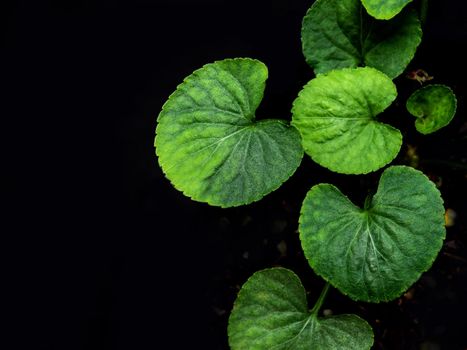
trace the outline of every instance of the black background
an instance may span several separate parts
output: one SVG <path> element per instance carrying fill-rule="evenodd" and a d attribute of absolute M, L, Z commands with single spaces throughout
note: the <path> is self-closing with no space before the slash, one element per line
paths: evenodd
<path fill-rule="evenodd" d="M 246 0 L 228 1 L 124 0 L 17 1 L 5 5 L 3 27 L 5 101 L 1 132 L 3 167 L 1 178 L 4 224 L 4 279 L 7 338 L 14 340 L 9 349 L 227 349 L 226 323 L 237 289 L 253 271 L 276 264 L 296 268 L 314 298 L 322 285 L 307 266 L 303 257 L 282 259 L 275 248 L 283 239 L 300 256 L 295 230 L 300 203 L 310 186 L 319 182 L 337 182 L 344 192 L 360 184 L 358 178 L 332 174 L 305 159 L 303 168 L 282 189 L 249 207 L 223 210 L 192 202 L 170 186 L 157 165 L 153 144 L 157 116 L 163 103 L 185 76 L 208 62 L 229 57 L 254 57 L 266 63 L 270 73 L 264 100 L 258 112 L 259 117 L 290 118 L 290 106 L 300 88 L 314 76 L 301 55 L 300 23 L 312 1 Z M 460 1 L 432 2 L 424 40 L 412 67 L 419 63 L 442 83 L 452 86 L 461 100 L 456 121 L 437 136 L 420 143 L 436 145 L 429 149 L 430 155 L 465 154 L 465 150 L 447 142 L 465 123 L 463 97 L 465 90 L 467 53 L 463 52 L 467 37 L 466 5 Z M 444 290 L 422 294 L 420 328 L 414 327 L 412 315 L 398 327 L 406 329 L 385 338 L 383 332 L 402 319 L 395 305 L 370 307 L 350 302 L 334 291 L 330 296 L 329 307 L 360 314 L 376 327 L 377 341 L 388 349 L 418 348 L 421 343 L 432 340 L 446 349 L 467 349 L 464 315 L 467 307 L 461 297 L 444 303 L 435 293 L 449 293 Z M 465 211 L 465 178 L 459 177 L 446 203 L 456 206 L 460 219 Z M 465 272 L 451 286 L 460 295 L 467 293 Z M 378 329 L 376 318 L 386 313 L 389 327 Z M 465 227 L 453 233 L 465 240 Z M 408 90 L 418 87 L 404 81 Z M 439 324 L 447 329 L 436 334 Z M 376 181 L 370 177 L 363 185 Z"/>

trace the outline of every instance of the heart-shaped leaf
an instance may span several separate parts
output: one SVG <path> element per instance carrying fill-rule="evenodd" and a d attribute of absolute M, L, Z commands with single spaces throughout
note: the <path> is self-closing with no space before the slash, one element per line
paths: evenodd
<path fill-rule="evenodd" d="M 308 311 L 306 293 L 299 279 L 292 271 L 282 268 L 274 268 L 256 272 L 243 286 L 239 293 L 229 320 L 228 332 L 229 336 L 229 343 L 232 350 L 285 350 L 289 349 L 300 350 L 314 349 L 319 350 L 359 350 L 370 349 L 373 343 L 373 332 L 367 322 L 355 315 L 348 314 L 322 318 L 317 317 L 316 313 Z"/>
<path fill-rule="evenodd" d="M 367 11 L 370 15 L 376 18 L 381 20 L 385 20 L 390 19 L 397 15 L 404 7 L 413 0 L 361 0 Z"/>
<path fill-rule="evenodd" d="M 155 145 L 160 164 L 165 174 L 176 188 L 195 200 L 218 206 L 228 207 L 251 203 L 260 199 L 277 188 L 294 173 L 301 161 L 303 154 L 299 133 L 284 120 L 267 120 L 255 121 L 255 112 L 262 99 L 268 73 L 265 65 L 259 61 L 251 59 L 228 59 L 206 65 L 185 79 L 165 104 L 158 118 Z"/>
<path fill-rule="evenodd" d="M 310 265 L 314 271 L 341 291 L 354 299 L 372 302 L 387 301 L 397 298 L 415 282 L 423 272 L 430 268 L 441 247 L 445 235 L 443 202 L 434 184 L 420 171 L 404 166 L 393 166 L 385 170 L 382 174 L 377 192 L 372 198 L 368 198 L 364 209 L 357 207 L 334 186 L 327 184 L 320 184 L 313 187 L 308 193 L 302 207 L 299 227 L 302 246 Z"/>
<path fill-rule="evenodd" d="M 417 130 L 423 134 L 429 134 L 434 132 L 449 124 L 455 115 L 457 106 L 457 101 L 456 97 L 450 88 L 444 85 L 435 85 L 426 86 L 414 92 L 409 98 L 406 105 L 408 111 L 417 118 L 415 125 Z"/>
<path fill-rule="evenodd" d="M 325 73 L 334 69 L 357 67 L 363 65 L 373 67 L 394 78 L 401 74 L 413 58 L 422 36 L 421 24 L 415 11 L 405 11 L 391 21 L 376 21 L 363 10 L 360 0 L 317 0 L 308 11 L 302 22 L 302 40 L 303 52 L 307 62 L 314 70 L 316 74 Z"/>
<path fill-rule="evenodd" d="M 377 170 L 390 162 L 396 156 L 400 149 L 402 141 L 401 133 L 396 129 L 386 124 L 377 121 L 376 116 L 389 106 L 396 97 L 397 92 L 394 84 L 387 76 L 373 68 L 366 67 L 360 68 L 336 70 L 319 76 L 308 83 L 299 94 L 293 105 L 292 111 L 293 115 L 292 123 L 300 132 L 305 152 L 310 155 L 315 162 L 335 172 L 351 174 L 361 174 Z"/>

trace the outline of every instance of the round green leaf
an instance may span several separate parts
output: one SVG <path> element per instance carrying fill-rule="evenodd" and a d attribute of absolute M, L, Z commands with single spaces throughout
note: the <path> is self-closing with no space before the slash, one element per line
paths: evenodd
<path fill-rule="evenodd" d="M 438 85 L 429 85 L 418 90 L 413 93 L 408 100 L 406 106 L 408 111 L 417 118 L 415 125 L 417 130 L 423 134 L 429 134 L 434 132 L 449 124 L 455 115 L 457 106 L 457 101 L 456 97 L 450 88 L 444 85 Z"/>
<path fill-rule="evenodd" d="M 334 186 L 327 184 L 320 184 L 312 188 L 308 193 L 302 207 L 299 230 L 303 249 L 311 267 L 320 275 L 345 294 L 356 300 L 362 300 L 370 302 L 388 301 L 397 298 L 417 280 L 423 272 L 429 269 L 441 248 L 445 235 L 443 202 L 434 184 L 420 171 L 404 166 L 393 166 L 385 170 L 382 174 L 377 192 L 372 198 L 367 200 L 364 210 L 356 206 Z"/>
<path fill-rule="evenodd" d="M 194 200 L 224 207 L 238 206 L 256 201 L 276 189 L 295 172 L 301 161 L 303 154 L 299 133 L 285 121 L 268 119 L 255 122 L 255 112 L 262 99 L 268 73 L 265 65 L 255 59 L 226 59 L 206 65 L 185 79 L 165 104 L 159 116 L 155 142 L 156 152 L 163 171 L 175 187 Z"/>
<path fill-rule="evenodd" d="M 325 73 L 334 69 L 357 67 L 363 65 L 376 68 L 393 79 L 402 73 L 414 56 L 422 36 L 421 24 L 415 11 L 405 11 L 391 21 L 376 21 L 363 10 L 360 0 L 317 0 L 308 11 L 302 22 L 302 40 L 303 52 L 307 62 L 314 70 L 316 74 Z"/>
<path fill-rule="evenodd" d="M 395 16 L 408 4 L 413 0 L 361 0 L 367 11 L 370 15 L 376 18 L 381 20 L 385 20 L 390 19 Z"/>
<path fill-rule="evenodd" d="M 300 132 L 305 152 L 310 155 L 315 162 L 335 172 L 350 174 L 358 174 L 367 173 L 378 169 L 389 163 L 396 156 L 400 149 L 402 141 L 401 133 L 396 129 L 386 124 L 377 121 L 375 117 L 390 105 L 397 95 L 396 87 L 387 76 L 373 68 L 360 68 L 337 70 L 319 76 L 308 83 L 299 94 L 293 105 L 292 111 L 293 115 L 292 123 Z"/>
<path fill-rule="evenodd" d="M 359 350 L 370 349 L 373 343 L 373 332 L 367 322 L 355 315 L 342 315 L 320 318 L 308 311 L 306 293 L 299 279 L 292 271 L 282 268 L 274 268 L 257 272 L 245 283 L 240 291 L 231 314 L 228 327 L 229 343 L 232 350 L 306 350 L 310 349 L 321 350 Z"/>

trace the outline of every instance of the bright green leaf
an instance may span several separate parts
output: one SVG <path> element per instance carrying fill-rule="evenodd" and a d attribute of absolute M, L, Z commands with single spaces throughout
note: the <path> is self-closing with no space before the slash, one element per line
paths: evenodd
<path fill-rule="evenodd" d="M 394 84 L 387 76 L 373 68 L 360 68 L 337 70 L 319 76 L 308 83 L 299 94 L 293 105 L 292 111 L 293 115 L 292 123 L 301 133 L 303 145 L 306 153 L 310 155 L 315 162 L 335 172 L 351 174 L 361 174 L 377 170 L 390 162 L 396 156 L 400 149 L 402 141 L 401 133 L 397 129 L 376 120 L 376 116 L 387 108 L 398 95 Z"/>
<path fill-rule="evenodd" d="M 421 24 L 415 11 L 405 11 L 391 21 L 378 21 L 369 16 L 362 7 L 360 0 L 317 0 L 308 11 L 302 22 L 302 40 L 303 52 L 307 62 L 314 70 L 316 74 L 325 73 L 334 69 L 357 67 L 362 65 L 373 67 L 394 78 L 401 74 L 413 58 L 422 36 Z"/>
<path fill-rule="evenodd" d="M 228 207 L 251 203 L 260 199 L 277 188 L 294 173 L 301 161 L 303 154 L 299 133 L 284 120 L 267 120 L 255 121 L 255 112 L 262 99 L 268 73 L 265 65 L 259 61 L 251 59 L 228 59 L 206 65 L 185 79 L 165 104 L 158 118 L 155 145 L 160 164 L 167 177 L 178 190 L 195 200 L 218 206 Z"/>
<path fill-rule="evenodd" d="M 372 198 L 368 198 L 364 209 L 357 207 L 334 186 L 327 184 L 320 184 L 313 187 L 308 193 L 302 207 L 299 229 L 303 249 L 311 267 L 326 280 L 353 299 L 371 302 L 387 301 L 397 298 L 417 280 L 423 272 L 429 269 L 441 248 L 445 235 L 443 202 L 434 184 L 420 171 L 404 166 L 393 166 L 385 170 L 382 174 L 377 192 Z"/>
<path fill-rule="evenodd" d="M 450 88 L 444 85 L 429 85 L 414 92 L 408 100 L 406 106 L 408 111 L 417 118 L 415 125 L 417 130 L 423 134 L 429 134 L 434 132 L 449 124 L 456 113 L 457 103 L 456 97 Z"/>
<path fill-rule="evenodd" d="M 370 349 L 373 343 L 373 335 L 371 327 L 362 319 L 355 315 L 342 315 L 320 318 L 308 311 L 306 293 L 299 279 L 292 271 L 282 268 L 274 268 L 256 272 L 243 286 L 239 293 L 229 320 L 228 332 L 229 336 L 229 343 L 232 350 L 306 350 L 310 349 L 319 350 L 359 350 Z"/>
<path fill-rule="evenodd" d="M 367 11 L 370 15 L 376 18 L 381 20 L 385 20 L 390 19 L 397 15 L 404 7 L 413 0 L 361 0 Z"/>

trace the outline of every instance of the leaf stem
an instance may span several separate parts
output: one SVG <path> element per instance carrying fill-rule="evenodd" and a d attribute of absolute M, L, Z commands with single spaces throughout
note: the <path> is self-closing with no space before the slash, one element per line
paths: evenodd
<path fill-rule="evenodd" d="M 318 299 L 312 309 L 311 312 L 312 315 L 317 316 L 318 313 L 326 297 L 330 287 L 330 283 L 328 282 L 326 282 L 325 286 L 324 286 Z"/>
<path fill-rule="evenodd" d="M 429 0 L 421 0 L 420 9 L 420 19 L 422 26 L 424 26 L 426 22 L 428 13 L 428 10 Z"/>
<path fill-rule="evenodd" d="M 373 198 L 373 194 L 371 192 L 370 195 L 369 193 L 365 199 L 364 206 L 364 210 L 368 210 L 371 206 L 371 203 Z"/>

